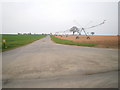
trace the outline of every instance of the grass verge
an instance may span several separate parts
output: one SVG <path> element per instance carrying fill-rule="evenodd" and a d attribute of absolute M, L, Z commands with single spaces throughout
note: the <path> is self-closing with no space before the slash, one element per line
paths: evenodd
<path fill-rule="evenodd" d="M 0 51 L 4 51 L 12 49 L 18 47 L 31 43 L 34 41 L 35 41 L 42 38 L 46 36 L 47 35 L 13 35 L 7 34 L 3 34 L 1 38 L 0 37 L 1 40 L 0 45 L 1 43 L 0 48 L 1 49 L 3 49 Z M 2 41 L 4 38 L 6 41 L 6 48 L 4 48 Z"/>
<path fill-rule="evenodd" d="M 97 45 L 94 43 L 82 43 L 76 42 L 69 40 L 65 40 L 55 37 L 51 35 L 51 40 L 55 42 L 56 43 L 69 45 L 84 46 L 93 47 Z"/>

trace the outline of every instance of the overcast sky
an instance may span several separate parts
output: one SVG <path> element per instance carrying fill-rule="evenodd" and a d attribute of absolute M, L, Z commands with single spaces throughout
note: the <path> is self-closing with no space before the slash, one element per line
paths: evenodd
<path fill-rule="evenodd" d="M 20 32 L 22 33 L 26 32 L 39 33 L 53 33 L 59 31 L 63 31 L 67 30 L 73 26 L 76 26 L 80 28 L 83 27 L 87 27 L 101 23 L 104 20 L 108 20 L 103 25 L 93 28 L 87 30 L 87 32 L 95 32 L 96 34 L 113 35 L 117 35 L 118 33 L 118 3 L 116 2 L 94 2 L 96 1 L 88 2 L 82 2 L 79 0 L 40 0 L 36 2 L 6 2 L 2 3 L 2 33 L 16 33 Z"/>

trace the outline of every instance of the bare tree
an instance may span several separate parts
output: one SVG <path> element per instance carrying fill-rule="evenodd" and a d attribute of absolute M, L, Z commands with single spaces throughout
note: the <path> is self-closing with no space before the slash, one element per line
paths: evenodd
<path fill-rule="evenodd" d="M 18 33 L 18 35 L 21 35 L 21 33 Z"/>
<path fill-rule="evenodd" d="M 80 35 L 79 30 L 76 26 L 72 26 L 74 27 L 70 28 L 70 32 L 73 32 L 73 36 L 75 32 L 78 32 Z"/>

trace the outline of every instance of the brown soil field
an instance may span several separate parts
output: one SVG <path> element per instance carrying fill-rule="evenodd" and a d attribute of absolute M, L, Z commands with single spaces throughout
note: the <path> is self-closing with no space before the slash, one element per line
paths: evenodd
<path fill-rule="evenodd" d="M 118 42 L 119 44 L 118 39 L 119 37 L 120 39 L 120 36 L 102 36 L 92 35 L 94 36 L 90 35 L 90 37 L 89 35 L 90 39 L 86 39 L 86 36 L 84 35 L 57 35 L 58 36 L 54 36 L 56 37 L 67 40 L 71 40 L 76 42 L 85 43 L 93 43 L 98 44 L 94 47 L 105 48 L 116 48 L 117 50 L 118 47 Z M 78 39 L 76 39 L 77 36 L 80 38 Z"/>

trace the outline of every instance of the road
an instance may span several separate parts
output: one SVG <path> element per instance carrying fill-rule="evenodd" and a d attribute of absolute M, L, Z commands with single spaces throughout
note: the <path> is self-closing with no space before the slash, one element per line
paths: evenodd
<path fill-rule="evenodd" d="M 48 36 L 44 38 L 36 41 L 30 44 L 11 50 L 3 52 L 2 56 L 3 56 L 2 62 L 3 78 L 3 88 L 117 88 L 118 86 L 118 53 L 117 49 L 94 48 L 90 47 L 74 46 L 57 44 L 52 41 L 51 42 L 50 36 Z"/>

